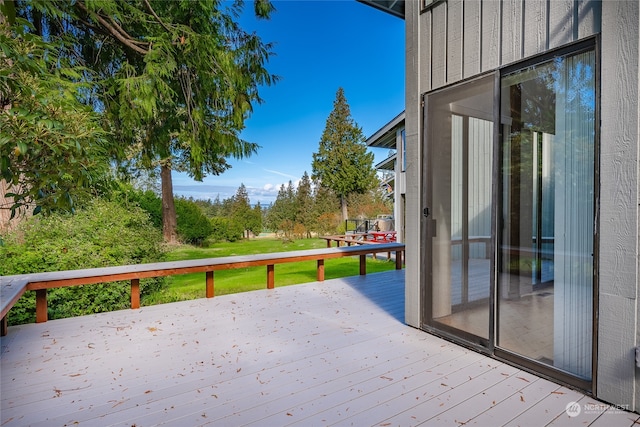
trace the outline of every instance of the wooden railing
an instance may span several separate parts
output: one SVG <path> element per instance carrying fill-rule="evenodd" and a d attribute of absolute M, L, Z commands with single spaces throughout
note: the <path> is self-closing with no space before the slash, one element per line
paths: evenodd
<path fill-rule="evenodd" d="M 402 257 L 406 245 L 398 243 L 355 246 L 250 255 L 132 265 L 29 274 L 0 277 L 0 315 L 2 319 L 0 334 L 4 336 L 7 332 L 6 314 L 27 290 L 36 291 L 36 322 L 46 322 L 48 318 L 47 311 L 47 289 L 62 287 L 85 285 L 128 280 L 131 285 L 131 309 L 140 308 L 139 279 L 193 273 L 205 273 L 206 298 L 214 297 L 214 271 L 260 266 L 266 266 L 266 282 L 268 290 L 275 287 L 275 264 L 317 260 L 317 281 L 324 281 L 324 261 L 328 259 L 353 256 L 359 256 L 359 275 L 366 275 L 366 255 L 384 252 L 395 252 L 395 269 L 401 269 L 403 264 Z"/>
<path fill-rule="evenodd" d="M 339 247 L 345 245 L 347 246 L 368 244 L 373 242 L 366 240 L 370 233 L 351 233 L 353 234 L 330 235 L 320 237 L 325 240 L 327 244 L 327 248 L 332 247 L 332 243 L 336 241 L 336 247 Z"/>

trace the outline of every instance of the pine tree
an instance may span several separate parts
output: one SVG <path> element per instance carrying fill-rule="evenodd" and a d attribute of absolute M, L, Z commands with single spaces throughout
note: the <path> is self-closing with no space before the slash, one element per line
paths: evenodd
<path fill-rule="evenodd" d="M 339 206 L 339 202 L 334 193 L 328 188 L 324 186 L 317 180 L 313 180 L 312 184 L 313 192 L 313 215 L 314 219 L 313 230 L 322 235 L 332 233 L 334 233 L 339 226 L 336 213 L 336 207 Z"/>
<path fill-rule="evenodd" d="M 375 182 L 376 173 L 373 164 L 374 155 L 366 151 L 365 139 L 362 130 L 351 116 L 350 108 L 345 97 L 343 88 L 338 88 L 333 108 L 327 120 L 319 145 L 319 151 L 313 154 L 312 168 L 313 172 L 312 177 L 320 181 L 322 185 L 332 190 L 340 199 L 341 212 L 343 222 L 348 218 L 347 197 L 353 193 L 363 193 L 371 189 Z"/>
<path fill-rule="evenodd" d="M 230 202 L 231 214 L 230 214 L 232 221 L 242 227 L 243 231 L 244 237 L 249 237 L 249 232 L 255 232 L 257 225 L 254 217 L 255 213 L 251 208 L 247 190 L 244 184 L 241 184 Z"/>
<path fill-rule="evenodd" d="M 290 180 L 287 186 L 281 185 L 276 199 L 270 208 L 267 216 L 268 220 L 268 227 L 275 232 L 282 231 L 285 237 L 290 237 L 293 231 L 296 213 L 295 206 L 295 191 L 292 183 Z"/>
<path fill-rule="evenodd" d="M 296 215 L 296 223 L 302 225 L 306 233 L 307 238 L 311 238 L 311 231 L 314 227 L 315 223 L 315 219 L 313 211 L 313 198 L 310 178 L 306 171 L 305 171 L 296 190 L 296 206 L 297 210 Z"/>

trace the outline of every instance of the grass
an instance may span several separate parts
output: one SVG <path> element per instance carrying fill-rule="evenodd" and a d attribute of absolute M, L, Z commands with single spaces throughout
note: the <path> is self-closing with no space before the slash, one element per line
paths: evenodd
<path fill-rule="evenodd" d="M 326 248 L 326 241 L 322 239 L 302 239 L 287 243 L 270 237 L 229 243 L 220 243 L 208 248 L 198 248 L 190 246 L 178 246 L 168 254 L 167 261 L 188 260 L 204 258 L 279 252 L 309 249 Z M 249 268 L 215 271 L 215 295 L 221 295 L 242 292 L 266 288 L 266 267 L 253 267 Z M 187 300 L 205 297 L 205 273 L 196 273 L 168 277 L 167 288 L 158 294 L 148 295 L 145 299 L 145 305 L 175 301 Z M 316 281 L 316 261 L 301 262 L 275 265 L 275 286 L 279 287 Z M 351 276 L 360 274 L 358 257 L 347 257 L 325 260 L 325 279 L 330 279 Z M 367 259 L 367 272 L 370 273 L 390 270 L 395 268 L 395 261 Z"/>

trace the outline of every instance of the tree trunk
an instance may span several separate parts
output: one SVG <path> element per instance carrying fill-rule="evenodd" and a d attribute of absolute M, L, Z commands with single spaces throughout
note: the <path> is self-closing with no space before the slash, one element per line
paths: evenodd
<path fill-rule="evenodd" d="M 165 243 L 177 243 L 177 221 L 173 193 L 173 189 L 171 173 L 171 167 L 167 164 L 162 164 L 161 169 L 162 216 L 163 222 L 163 235 Z"/>
<path fill-rule="evenodd" d="M 347 201 L 346 196 L 340 196 L 341 206 L 342 217 L 343 223 L 346 227 L 346 222 L 348 218 L 348 216 Z"/>

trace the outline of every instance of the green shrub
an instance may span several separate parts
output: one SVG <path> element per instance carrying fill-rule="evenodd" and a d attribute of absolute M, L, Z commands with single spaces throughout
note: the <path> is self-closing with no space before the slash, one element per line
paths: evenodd
<path fill-rule="evenodd" d="M 162 203 L 160 197 L 151 190 L 143 191 L 131 189 L 127 195 L 129 200 L 133 201 L 135 203 L 148 213 L 152 224 L 159 229 L 162 229 Z"/>
<path fill-rule="evenodd" d="M 243 235 L 243 230 L 241 226 L 228 218 L 222 217 L 212 217 L 210 221 L 212 231 L 211 234 L 211 238 L 214 242 L 225 241 L 234 242 L 241 239 Z"/>
<path fill-rule="evenodd" d="M 56 214 L 46 217 L 37 216 L 25 221 L 13 232 L 4 237 L 4 245 L 0 247 L 0 276 L 8 275 L 134 264 L 162 261 L 164 257 L 161 232 L 151 224 L 148 214 L 138 207 L 125 208 L 118 203 L 96 199 L 74 215 L 66 214 Z M 50 289 L 48 293 L 49 318 L 53 319 L 127 308 L 130 304 L 130 286 L 121 282 L 106 284 Z M 35 297 L 33 292 L 27 292 L 10 311 L 8 317 L 9 325 L 35 321 Z M 161 289 L 164 284 L 163 278 L 141 280 L 141 296 L 143 304 L 146 296 Z"/>
<path fill-rule="evenodd" d="M 176 210 L 177 232 L 180 239 L 183 243 L 197 245 L 201 246 L 205 240 L 212 234 L 212 228 L 210 222 L 199 205 L 193 201 L 183 198 L 176 198 L 174 201 Z M 161 231 L 163 226 L 162 213 L 162 202 L 160 197 L 152 191 L 142 191 L 131 188 L 121 202 L 126 205 L 130 201 L 137 205 L 149 214 L 151 220 L 154 226 Z"/>
<path fill-rule="evenodd" d="M 177 221 L 177 231 L 182 242 L 201 246 L 205 239 L 211 235 L 212 229 L 210 221 L 204 214 L 202 210 L 196 203 L 179 197 L 175 202 Z"/>

